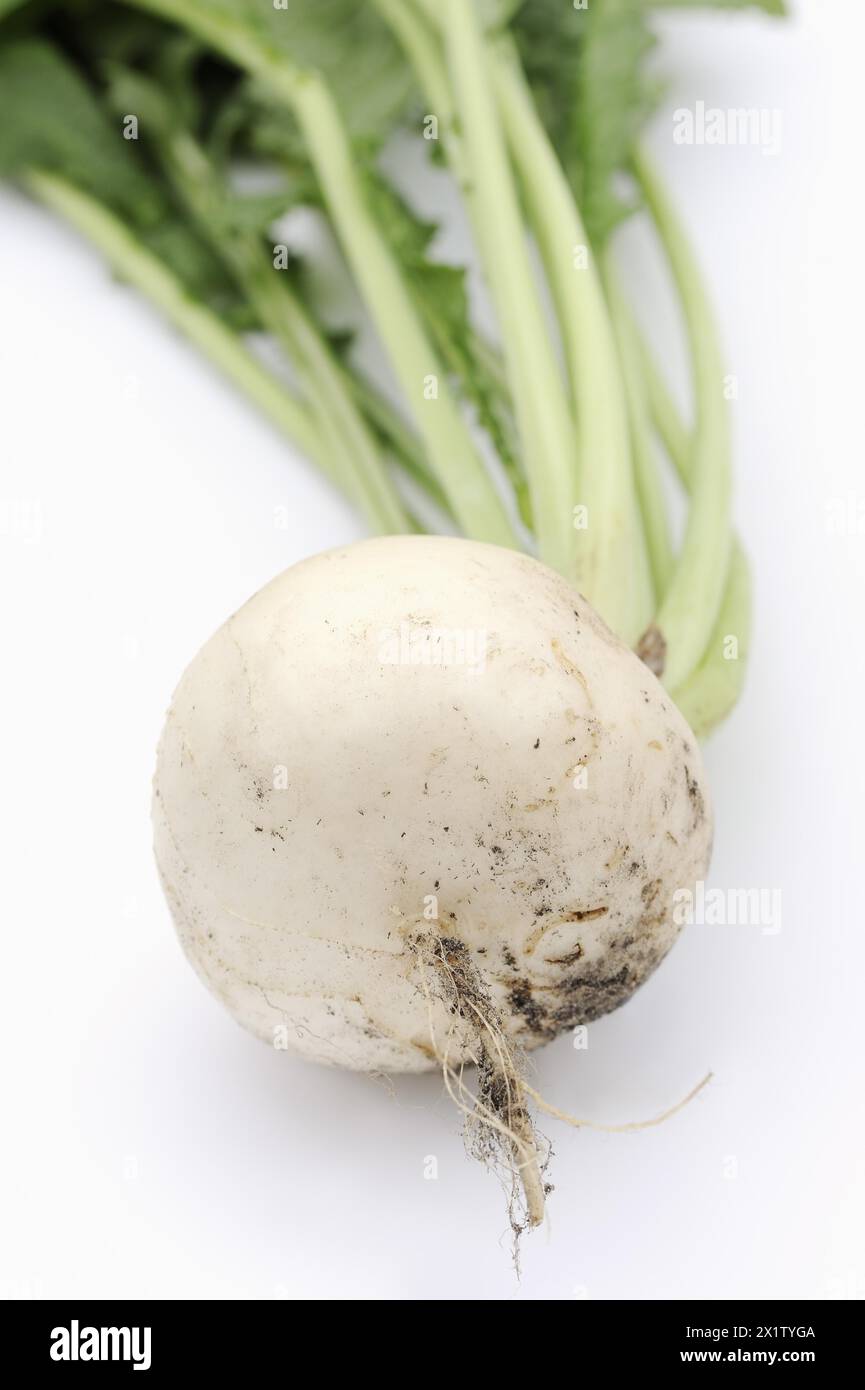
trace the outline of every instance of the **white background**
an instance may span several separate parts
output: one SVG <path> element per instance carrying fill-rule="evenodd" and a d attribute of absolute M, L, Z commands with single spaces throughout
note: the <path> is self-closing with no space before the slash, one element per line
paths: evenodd
<path fill-rule="evenodd" d="M 652 137 L 711 279 L 740 396 L 735 408 L 739 520 L 756 568 L 758 615 L 748 695 L 706 751 L 719 819 L 712 885 L 782 891 L 782 929 L 692 927 L 657 975 L 625 1009 L 593 1027 L 588 1053 L 563 1038 L 538 1057 L 540 1090 L 570 1112 L 612 1122 L 648 1116 L 674 1101 L 711 1066 L 716 1078 L 692 1105 L 657 1130 L 616 1136 L 554 1127 L 555 1168 L 549 1227 L 524 1241 L 522 1283 L 515 1282 L 498 1185 L 463 1156 L 458 1123 L 435 1078 L 397 1079 L 393 1089 L 290 1059 L 243 1035 L 199 985 L 177 947 L 150 856 L 149 787 L 158 732 L 177 676 L 205 637 L 256 589 L 291 561 L 362 534 L 347 507 L 129 291 L 112 284 L 95 255 L 41 210 L 7 189 L 0 196 L 3 499 L 38 499 L 44 520 L 37 536 L 6 518 L 2 547 L 2 961 L 0 965 L 4 1137 L 0 1153 L 0 1293 L 25 1296 L 557 1299 L 865 1296 L 862 841 L 863 534 L 832 535 L 826 510 L 832 499 L 863 499 L 862 4 L 812 0 L 787 27 L 748 17 L 671 18 L 658 62 L 674 79 Z M 671 111 L 696 102 L 782 110 L 783 150 L 675 147 Z M 634 285 L 650 261 L 639 235 L 622 240 Z M 439 1180 L 423 1180 L 424 1156 L 438 1156 Z M 288 508 L 288 529 L 274 527 L 274 507 Z"/>

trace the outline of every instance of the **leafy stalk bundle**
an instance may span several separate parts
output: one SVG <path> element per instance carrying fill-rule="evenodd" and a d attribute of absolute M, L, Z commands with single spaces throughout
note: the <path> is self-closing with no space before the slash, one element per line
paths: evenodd
<path fill-rule="evenodd" d="M 651 15 L 665 0 L 428 0 L 0 0 L 0 171 L 15 178 L 96 244 L 116 272 L 148 297 L 357 504 L 374 530 L 384 533 L 454 526 L 475 539 L 531 548 L 568 578 L 660 676 L 696 732 L 703 735 L 729 711 L 741 688 L 749 639 L 748 567 L 730 526 L 730 443 L 717 330 L 695 258 L 662 182 L 639 144 L 658 91 L 646 74 Z M 665 253 L 681 306 L 692 366 L 693 422 L 682 421 L 623 293 L 611 247 L 616 226 L 639 208 L 648 214 Z M 492 343 L 474 322 L 464 270 L 434 256 L 435 226 L 419 217 L 382 170 L 381 152 L 396 133 L 425 133 L 420 150 L 449 171 L 462 199 L 500 333 Z M 335 332 L 305 264 L 274 239 L 277 219 L 296 208 L 311 208 L 331 232 L 390 365 L 400 404 L 366 372 L 343 325 Z M 282 347 L 294 371 L 291 389 L 261 364 L 246 339 L 265 331 Z M 670 462 L 689 499 L 683 537 L 674 545 L 662 472 Z M 782 0 L 713 0 L 717 7 L 783 12 Z M 267 192 L 243 192 L 237 169 L 267 171 Z"/>

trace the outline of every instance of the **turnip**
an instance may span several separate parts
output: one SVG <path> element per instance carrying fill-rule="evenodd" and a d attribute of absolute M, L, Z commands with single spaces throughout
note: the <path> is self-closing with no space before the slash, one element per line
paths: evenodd
<path fill-rule="evenodd" d="M 527 555 L 456 538 L 394 537 L 363 542 L 296 564 L 258 593 L 210 639 L 185 673 L 171 707 L 159 752 L 154 808 L 157 860 L 181 941 L 198 974 L 244 1027 L 316 1061 L 366 1071 L 419 1071 L 474 1062 L 484 1071 L 481 1099 L 508 1131 L 524 1133 L 517 1055 L 620 1005 L 656 966 L 674 941 L 673 893 L 704 876 L 712 826 L 701 757 L 690 729 L 657 680 L 560 576 Z M 530 1188 L 530 1216 L 537 1220 L 542 1201 Z"/>
<path fill-rule="evenodd" d="M 557 1114 L 525 1081 L 525 1053 L 625 1002 L 675 940 L 674 895 L 705 875 L 711 843 L 709 798 L 697 743 L 736 703 L 746 667 L 750 606 L 747 560 L 731 529 L 730 444 L 723 356 L 697 263 L 669 197 L 636 138 L 651 103 L 641 59 L 651 45 L 647 5 L 551 0 L 293 0 L 284 7 L 243 0 L 135 0 L 133 13 L 44 24 L 38 5 L 0 41 L 0 167 L 73 224 L 352 499 L 379 537 L 299 563 L 266 586 L 209 640 L 181 680 L 160 745 L 154 805 L 157 860 L 181 941 L 197 972 L 240 1023 L 265 1040 L 319 1062 L 364 1071 L 440 1071 L 481 1156 L 504 1164 L 523 1205 L 511 1207 L 516 1230 L 543 1217 L 546 1153 L 529 1116 L 529 1099 Z M 693 424 L 682 421 L 619 281 L 612 230 L 639 204 L 649 215 L 680 303 L 692 366 Z M 473 315 L 463 270 L 433 256 L 434 227 L 412 209 L 377 159 L 391 135 L 420 128 L 437 151 L 460 193 L 499 333 L 486 336 Z M 299 207 L 325 221 L 391 372 L 376 383 L 289 247 L 276 240 L 276 217 Z M 269 333 L 292 367 L 290 388 L 242 338 L 244 328 Z M 659 443 L 688 495 L 682 534 L 670 524 Z M 273 193 L 242 194 L 237 166 L 257 171 Z M 780 0 L 753 0 L 775 14 Z"/>

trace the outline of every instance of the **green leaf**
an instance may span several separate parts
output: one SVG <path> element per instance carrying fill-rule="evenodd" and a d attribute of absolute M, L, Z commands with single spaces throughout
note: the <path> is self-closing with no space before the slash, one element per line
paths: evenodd
<path fill-rule="evenodd" d="M 577 67 L 577 97 L 573 110 L 568 148 L 575 175 L 576 187 L 590 237 L 600 244 L 636 204 L 618 192 L 615 183 L 658 99 L 660 87 L 646 76 L 644 62 L 655 41 L 645 24 L 645 6 L 642 0 L 596 0 L 586 12 L 585 35 Z"/>
<path fill-rule="evenodd" d="M 577 10 L 559 0 L 531 0 L 521 8 L 515 23 L 515 34 L 539 110 L 576 193 L 591 241 L 601 243 L 634 205 L 616 189 L 617 176 L 626 165 L 631 147 L 655 104 L 659 89 L 645 76 L 644 61 L 654 42 L 647 25 L 645 0 L 592 0 L 587 9 Z"/>
<path fill-rule="evenodd" d="M 33 169 L 57 173 L 121 215 L 140 240 L 174 271 L 189 293 L 236 326 L 248 326 L 252 321 L 243 300 L 220 262 L 194 232 L 157 173 L 144 162 L 139 141 L 123 140 L 120 118 L 112 119 L 78 71 L 45 41 L 31 39 L 0 47 L 0 172 L 22 175 Z M 155 91 L 140 82 L 134 89 L 144 120 L 154 117 Z"/>
<path fill-rule="evenodd" d="M 222 19 L 264 52 L 286 59 L 294 68 L 319 70 L 326 76 L 352 139 L 380 139 L 391 131 L 405 107 L 411 87 L 411 75 L 390 30 L 381 21 L 373 5 L 352 0 L 284 0 L 277 9 L 273 0 L 184 0 L 180 5 L 163 7 L 167 16 L 194 29 L 197 17 L 209 32 L 215 31 Z M 273 106 L 272 96 L 266 96 L 267 105 Z"/>
<path fill-rule="evenodd" d="M 261 327 L 258 319 L 219 259 L 211 251 L 196 230 L 177 213 L 166 217 L 155 227 L 139 234 L 139 239 L 171 269 L 193 298 L 205 305 L 225 322 L 237 330 L 253 330 Z"/>
<path fill-rule="evenodd" d="M 210 157 L 220 166 L 226 167 L 233 158 L 249 157 L 274 162 L 305 195 L 296 199 L 317 205 L 320 201 L 318 186 L 299 127 L 292 113 L 285 108 L 275 104 L 268 90 L 254 78 L 239 83 L 231 96 L 222 102 L 215 114 L 206 143 Z"/>
<path fill-rule="evenodd" d="M 105 73 L 107 81 L 106 101 L 115 113 L 130 113 L 137 117 L 139 125 L 139 137 L 149 141 L 163 138 L 176 125 L 178 118 L 174 102 L 153 78 L 115 61 L 105 64 Z"/>
<path fill-rule="evenodd" d="M 75 68 L 50 45 L 40 39 L 27 39 L 0 46 L 0 173 L 10 176 L 35 168 L 59 173 L 102 201 L 133 216 L 140 223 L 152 222 L 159 214 L 159 202 L 137 164 L 134 141 L 124 140 L 120 120 L 110 121 Z"/>
<path fill-rule="evenodd" d="M 599 245 L 636 205 L 635 196 L 623 193 L 618 185 L 637 137 L 656 105 L 663 87 L 647 76 L 645 61 L 655 42 L 650 26 L 651 15 L 662 9 L 760 9 L 771 15 L 785 14 L 784 0 L 590 0 L 585 9 L 576 9 L 564 0 L 525 0 L 514 20 L 513 30 L 542 117 L 576 193 L 591 241 Z"/>
<path fill-rule="evenodd" d="M 113 62 L 107 69 L 106 102 L 117 112 L 135 112 L 139 118 L 139 134 L 147 148 L 154 152 L 154 171 L 164 178 L 166 198 L 173 205 L 177 198 L 163 165 L 165 149 L 173 136 L 188 129 L 187 114 L 202 108 L 194 88 L 194 75 L 191 69 L 187 74 L 182 99 L 176 97 L 174 85 L 164 85 L 151 76 Z M 227 179 L 221 179 L 218 198 L 214 199 L 210 220 L 222 236 L 231 238 L 255 233 L 262 236 L 269 233 L 273 223 L 298 203 L 298 196 L 306 189 L 306 182 L 282 179 L 279 188 L 260 194 L 245 194 L 233 189 Z M 173 268 L 188 283 L 192 260 L 188 246 L 179 241 L 178 247 L 187 265 L 173 263 Z M 163 54 L 157 54 L 157 64 L 160 74 L 177 75 L 173 65 L 166 66 Z M 202 296 L 211 299 L 207 291 L 214 278 L 212 266 L 204 282 L 196 289 Z M 208 256 L 206 247 L 201 246 L 202 260 Z M 218 282 L 217 288 L 221 294 L 226 287 Z M 169 243 L 169 253 L 175 244 L 174 236 Z"/>

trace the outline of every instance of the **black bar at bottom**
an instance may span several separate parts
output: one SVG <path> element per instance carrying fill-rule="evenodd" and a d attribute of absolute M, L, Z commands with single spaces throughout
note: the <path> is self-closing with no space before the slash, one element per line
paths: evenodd
<path fill-rule="evenodd" d="M 284 1302 L 26 1301 L 1 1304 L 2 1346 L 16 1370 L 48 1372 L 52 1378 L 80 1374 L 99 1377 L 101 1370 L 150 1378 L 211 1370 L 219 1375 L 266 1370 L 292 1378 L 297 1372 L 290 1334 L 298 1330 L 296 1315 Z M 819 1369 L 821 1373 L 856 1365 L 856 1353 L 864 1339 L 861 1306 L 855 1302 L 614 1302 L 576 1301 L 569 1313 L 563 1344 L 586 1342 L 593 1361 L 600 1359 L 608 1370 L 663 1370 L 704 1366 Z M 325 1338 L 313 1326 L 302 1349 L 307 1359 L 320 1360 L 322 1371 L 332 1372 L 338 1346 L 359 1348 L 343 1334 Z M 527 1350 L 533 1333 L 529 1300 L 525 1300 L 523 1333 Z M 0 1371 L 6 1357 L 0 1350 Z"/>

